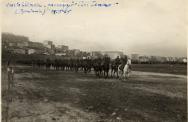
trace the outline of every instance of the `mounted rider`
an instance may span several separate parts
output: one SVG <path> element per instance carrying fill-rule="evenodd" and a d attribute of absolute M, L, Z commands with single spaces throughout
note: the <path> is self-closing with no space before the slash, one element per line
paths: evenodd
<path fill-rule="evenodd" d="M 118 66 L 121 64 L 121 61 L 118 55 L 115 60 L 115 65 Z"/>
<path fill-rule="evenodd" d="M 127 55 L 125 55 L 121 57 L 121 64 L 119 68 L 119 69 L 123 71 L 124 68 L 127 63 L 128 59 Z"/>
<path fill-rule="evenodd" d="M 103 57 L 104 62 L 108 63 L 109 65 L 110 61 L 110 57 L 108 55 L 104 55 L 104 59 Z"/>

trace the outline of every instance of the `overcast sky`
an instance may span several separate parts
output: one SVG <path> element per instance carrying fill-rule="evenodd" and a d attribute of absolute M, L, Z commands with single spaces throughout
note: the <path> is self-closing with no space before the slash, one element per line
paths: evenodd
<path fill-rule="evenodd" d="M 187 49 L 186 32 L 186 18 L 185 14 L 186 6 L 186 0 L 119 0 L 115 0 L 120 4 L 116 7 L 102 8 L 73 9 L 71 13 L 67 15 L 62 14 L 58 15 L 53 15 L 47 14 L 43 16 L 31 14 L 27 15 L 17 15 L 9 8 L 4 7 L 8 0 L 3 0 L 2 18 L 2 32 L 9 32 L 15 34 L 24 35 L 29 37 L 31 41 L 43 42 L 45 40 L 52 40 L 56 44 L 63 44 L 68 45 L 73 48 L 90 51 L 97 50 L 117 50 L 122 51 L 126 53 L 135 53 L 151 55 L 172 56 L 186 56 Z M 54 1 L 61 1 L 59 0 L 51 0 Z M 44 2 L 46 0 L 40 0 Z"/>

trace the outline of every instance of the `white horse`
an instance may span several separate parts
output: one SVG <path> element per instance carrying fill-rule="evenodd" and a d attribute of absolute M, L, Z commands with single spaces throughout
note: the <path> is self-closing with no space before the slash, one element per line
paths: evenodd
<path fill-rule="evenodd" d="M 120 75 L 120 79 L 124 80 L 122 79 L 128 79 L 130 75 L 131 69 L 130 70 L 131 63 L 131 59 L 128 59 L 126 64 L 123 69 L 123 72 L 120 68 L 120 64 L 118 68 L 118 72 Z"/>

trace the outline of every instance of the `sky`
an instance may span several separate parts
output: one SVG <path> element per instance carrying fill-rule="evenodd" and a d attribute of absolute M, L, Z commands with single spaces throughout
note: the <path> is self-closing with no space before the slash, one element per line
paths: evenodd
<path fill-rule="evenodd" d="M 177 56 L 179 57 L 187 55 L 187 40 L 186 29 L 187 25 L 186 14 L 186 0 L 102 0 L 96 0 L 102 3 L 105 1 L 107 3 L 116 2 L 120 3 L 116 6 L 104 8 L 76 8 L 72 9 L 72 12 L 67 15 L 61 14 L 56 15 L 48 14 L 43 15 L 43 16 L 35 14 L 25 14 L 23 15 L 15 14 L 12 8 L 7 8 L 5 4 L 11 1 L 9 0 L 2 0 L 2 22 L 1 24 L 2 32 L 7 32 L 20 35 L 28 36 L 31 41 L 39 42 L 43 42 L 45 40 L 51 40 L 57 45 L 62 44 L 67 45 L 72 48 L 80 49 L 86 51 L 94 51 L 98 50 L 103 51 L 122 51 L 128 54 L 134 53 L 150 55 L 169 56 Z M 69 1 L 71 0 L 39 0 L 39 2 L 43 2 L 47 3 L 52 2 Z M 35 0 L 29 0 L 32 1 L 37 1 Z"/>

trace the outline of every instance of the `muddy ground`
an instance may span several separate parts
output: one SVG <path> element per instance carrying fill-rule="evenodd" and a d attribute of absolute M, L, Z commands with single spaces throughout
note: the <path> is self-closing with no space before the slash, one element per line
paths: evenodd
<path fill-rule="evenodd" d="M 2 71 L 2 120 L 5 122 L 7 117 L 6 110 L 8 96 L 13 99 L 9 103 L 8 115 L 9 122 L 187 122 L 186 118 L 187 114 L 186 110 L 187 96 L 187 83 L 185 75 L 175 75 L 155 73 L 137 72 L 136 71 L 132 72 L 130 80 L 122 81 L 115 79 L 100 79 L 94 76 L 94 74 L 85 74 L 82 72 L 77 73 L 69 71 L 54 71 L 32 70 L 28 67 L 17 67 L 15 77 L 15 87 L 11 89 L 11 93 L 8 94 L 6 88 L 7 78 L 6 72 Z"/>

